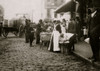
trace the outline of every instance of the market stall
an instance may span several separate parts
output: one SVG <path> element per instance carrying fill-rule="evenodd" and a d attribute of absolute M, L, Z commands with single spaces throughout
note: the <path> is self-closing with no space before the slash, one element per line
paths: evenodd
<path fill-rule="evenodd" d="M 75 50 L 74 46 L 75 42 L 75 38 L 76 38 L 75 34 L 69 33 L 65 33 L 62 38 L 61 36 L 59 41 L 61 52 L 62 53 L 66 53 L 70 54 L 73 50 Z"/>
<path fill-rule="evenodd" d="M 74 1 L 70 1 L 66 3 L 65 3 L 56 9 L 55 12 L 56 13 L 66 12 L 70 11 L 72 11 L 70 12 L 75 11 L 76 7 L 76 3 Z"/>

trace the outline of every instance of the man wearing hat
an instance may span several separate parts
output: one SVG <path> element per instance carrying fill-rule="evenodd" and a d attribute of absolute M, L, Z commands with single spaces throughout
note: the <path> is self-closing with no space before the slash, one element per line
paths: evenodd
<path fill-rule="evenodd" d="M 100 30 L 99 32 L 100 28 L 100 11 L 99 7 L 94 6 L 91 12 L 93 12 L 91 14 L 91 18 L 89 28 L 89 29 L 90 43 L 93 54 L 92 58 L 93 62 L 98 61 L 100 60 L 99 57 L 100 43 L 99 45 L 100 42 L 100 38 L 99 40 L 100 34 Z"/>

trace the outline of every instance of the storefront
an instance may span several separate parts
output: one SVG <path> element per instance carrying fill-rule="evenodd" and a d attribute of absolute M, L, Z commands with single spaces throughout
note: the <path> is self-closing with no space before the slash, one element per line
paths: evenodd
<path fill-rule="evenodd" d="M 63 12 L 63 14 L 67 12 L 70 12 L 71 18 L 75 17 L 76 8 L 76 4 L 77 5 L 75 1 L 70 1 L 66 3 L 65 3 L 56 9 L 55 12 L 57 14 L 62 14 Z"/>

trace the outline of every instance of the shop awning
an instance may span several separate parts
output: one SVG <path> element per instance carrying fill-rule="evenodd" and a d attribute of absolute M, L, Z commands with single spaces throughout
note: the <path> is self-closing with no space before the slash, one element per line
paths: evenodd
<path fill-rule="evenodd" d="M 55 13 L 58 13 L 71 11 L 75 11 L 76 5 L 76 3 L 74 1 L 70 1 L 62 5 L 55 10 Z"/>

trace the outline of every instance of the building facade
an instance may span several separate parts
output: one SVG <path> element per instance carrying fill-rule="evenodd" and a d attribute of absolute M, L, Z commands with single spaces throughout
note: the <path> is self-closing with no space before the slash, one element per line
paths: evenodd
<path fill-rule="evenodd" d="M 54 12 L 57 7 L 63 4 L 66 0 L 45 0 L 45 4 L 46 14 L 46 18 L 50 19 L 54 18 Z"/>
<path fill-rule="evenodd" d="M 3 22 L 4 14 L 4 9 L 0 4 L 0 22 Z"/>

